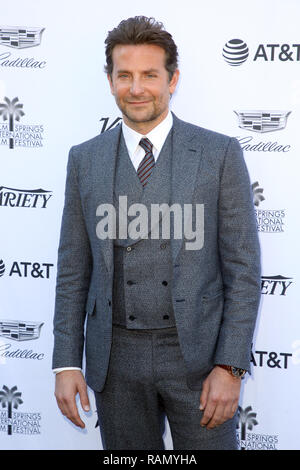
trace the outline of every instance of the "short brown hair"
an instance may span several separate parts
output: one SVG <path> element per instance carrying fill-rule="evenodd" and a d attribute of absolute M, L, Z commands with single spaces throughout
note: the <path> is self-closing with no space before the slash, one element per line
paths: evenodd
<path fill-rule="evenodd" d="M 127 19 L 120 22 L 118 26 L 109 32 L 105 41 L 106 47 L 105 51 L 106 55 L 106 61 L 105 72 L 111 75 L 113 68 L 112 52 L 114 47 L 119 44 L 126 45 L 151 44 L 159 46 L 165 50 L 166 56 L 166 61 L 165 66 L 169 74 L 170 81 L 178 65 L 178 54 L 177 47 L 173 39 L 171 34 L 165 31 L 163 23 L 157 21 L 152 17 L 136 16 Z"/>

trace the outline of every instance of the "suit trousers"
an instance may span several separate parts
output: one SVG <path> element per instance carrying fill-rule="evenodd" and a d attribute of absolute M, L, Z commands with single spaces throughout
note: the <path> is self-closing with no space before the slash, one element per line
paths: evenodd
<path fill-rule="evenodd" d="M 199 410 L 201 390 L 192 390 L 187 387 L 186 380 L 187 373 L 180 347 L 176 327 L 153 330 L 132 330 L 113 325 L 112 346 L 106 383 L 102 392 L 95 392 L 95 396 L 102 442 L 104 450 L 164 450 L 165 415 L 168 420 L 173 443 L 173 450 L 237 450 L 236 426 L 237 414 L 231 419 L 219 426 L 210 430 L 199 425 L 204 412 Z"/>

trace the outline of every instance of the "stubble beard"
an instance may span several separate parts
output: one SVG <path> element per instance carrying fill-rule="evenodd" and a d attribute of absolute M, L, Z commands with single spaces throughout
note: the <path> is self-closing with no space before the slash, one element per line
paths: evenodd
<path fill-rule="evenodd" d="M 123 115 L 127 118 L 129 122 L 136 123 L 148 123 L 157 120 L 165 110 L 160 106 L 152 102 L 152 108 L 145 112 L 140 112 L 141 116 L 139 116 L 139 112 L 132 112 L 128 109 L 130 105 L 127 106 L 117 101 L 117 104 Z"/>

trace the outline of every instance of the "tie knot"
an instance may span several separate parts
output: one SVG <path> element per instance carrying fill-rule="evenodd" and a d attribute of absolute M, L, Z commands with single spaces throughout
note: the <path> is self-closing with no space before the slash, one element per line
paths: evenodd
<path fill-rule="evenodd" d="M 148 138 L 142 138 L 139 143 L 140 146 L 144 149 L 146 153 L 150 152 L 152 153 L 153 144 L 152 144 Z"/>

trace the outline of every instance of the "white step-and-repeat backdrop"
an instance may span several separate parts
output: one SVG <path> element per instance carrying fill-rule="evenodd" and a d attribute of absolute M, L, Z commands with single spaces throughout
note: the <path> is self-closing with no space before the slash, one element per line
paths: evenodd
<path fill-rule="evenodd" d="M 111 96 L 104 71 L 104 41 L 108 31 L 125 18 L 141 14 L 159 19 L 172 34 L 179 48 L 181 77 L 178 89 L 172 100 L 172 109 L 181 119 L 239 138 L 251 177 L 263 262 L 261 289 L 262 300 L 252 353 L 252 375 L 244 381 L 240 405 L 240 418 L 237 432 L 242 449 L 300 449 L 299 429 L 300 345 L 299 292 L 300 266 L 298 242 L 300 226 L 299 222 L 300 34 L 299 24 L 300 4 L 298 0 L 254 0 L 246 3 L 235 0 L 187 1 L 153 0 L 147 4 L 139 1 L 53 0 L 16 0 L 11 3 L 1 0 L 0 49 L 0 292 L 0 449 L 100 449 L 101 444 L 93 394 L 89 389 L 92 409 L 88 414 L 80 412 L 86 423 L 86 430 L 79 430 L 63 417 L 56 405 L 51 361 L 53 342 L 52 328 L 58 241 L 64 197 L 65 173 L 69 148 L 114 126 L 120 113 Z M 173 449 L 168 426 L 165 437 L 166 449 Z"/>

